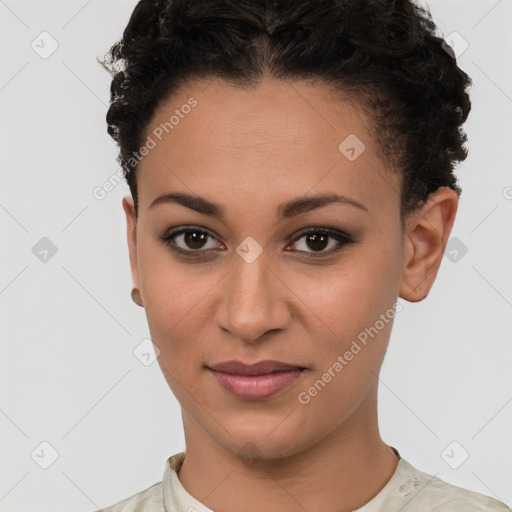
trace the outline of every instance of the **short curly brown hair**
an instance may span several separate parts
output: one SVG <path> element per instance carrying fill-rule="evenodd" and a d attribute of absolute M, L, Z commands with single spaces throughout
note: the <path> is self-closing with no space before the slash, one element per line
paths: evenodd
<path fill-rule="evenodd" d="M 256 86 L 264 76 L 285 80 L 309 80 L 350 95 L 372 114 L 374 135 L 384 156 L 394 170 L 401 173 L 401 219 L 426 201 L 430 193 L 444 186 L 461 191 L 453 172 L 456 163 L 467 158 L 466 136 L 461 127 L 470 112 L 471 104 L 467 90 L 473 81 L 457 65 L 456 60 L 443 38 L 436 35 L 436 26 L 428 9 L 421 8 L 411 0 L 140 0 L 136 6 L 120 41 L 114 44 L 101 63 L 112 75 L 110 107 L 107 114 L 108 132 L 119 145 L 118 161 L 122 167 L 138 213 L 136 166 L 133 158 L 143 143 L 145 131 L 159 103 L 167 99 L 185 81 L 196 78 L 218 77 L 232 84 L 247 87 Z"/>

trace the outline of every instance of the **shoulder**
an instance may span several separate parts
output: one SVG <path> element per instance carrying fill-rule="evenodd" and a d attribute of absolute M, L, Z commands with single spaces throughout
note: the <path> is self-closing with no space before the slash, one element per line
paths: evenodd
<path fill-rule="evenodd" d="M 436 477 L 430 477 L 432 480 L 425 490 L 427 499 L 431 501 L 430 510 L 433 512 L 446 512 L 459 511 L 475 512 L 479 511 L 494 512 L 511 512 L 511 509 L 504 503 L 492 497 L 452 485 Z"/>
<path fill-rule="evenodd" d="M 164 510 L 163 505 L 161 481 L 148 488 L 117 503 L 109 506 L 100 510 L 94 512 L 151 512 Z"/>
<path fill-rule="evenodd" d="M 162 512 L 166 510 L 174 509 L 170 503 L 167 503 L 167 509 L 164 505 L 164 494 L 167 493 L 167 501 L 172 500 L 174 492 L 171 485 L 171 475 L 176 473 L 179 469 L 184 459 L 185 453 L 180 452 L 168 458 L 165 464 L 163 480 L 154 484 L 150 487 L 127 498 L 117 503 L 108 506 L 100 510 L 96 510 L 93 512 Z"/>
<path fill-rule="evenodd" d="M 506 504 L 489 496 L 472 491 L 456 486 L 429 474 L 419 471 L 407 462 L 403 460 L 405 473 L 409 474 L 411 492 L 406 494 L 402 491 L 403 512 L 471 512 L 512 512 Z"/>

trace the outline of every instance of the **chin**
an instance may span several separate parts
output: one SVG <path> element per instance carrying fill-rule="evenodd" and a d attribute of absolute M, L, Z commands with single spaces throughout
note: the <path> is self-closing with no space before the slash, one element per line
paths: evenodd
<path fill-rule="evenodd" d="M 226 431 L 218 432 L 223 438 L 211 434 L 217 444 L 222 446 L 225 450 L 242 459 L 246 458 L 251 460 L 266 459 L 279 459 L 295 455 L 307 447 L 308 443 L 305 429 L 300 424 L 290 423 L 285 427 L 286 420 L 279 425 L 274 423 L 273 427 L 258 428 L 257 425 L 252 425 L 247 429 L 247 424 L 234 426 L 227 424 L 227 430 L 231 435 L 226 436 Z"/>

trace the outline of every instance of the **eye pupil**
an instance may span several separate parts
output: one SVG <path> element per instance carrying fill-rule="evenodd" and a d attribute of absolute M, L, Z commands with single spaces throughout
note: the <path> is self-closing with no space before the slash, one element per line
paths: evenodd
<path fill-rule="evenodd" d="M 204 244 L 208 235 L 204 233 L 199 233 L 195 231 L 187 231 L 184 236 L 185 242 L 188 246 L 194 249 L 200 249 Z"/>
<path fill-rule="evenodd" d="M 307 240 L 308 246 L 312 249 L 321 251 L 322 250 L 328 245 L 328 237 L 322 234 L 311 234 L 307 236 Z M 313 246 L 310 246 L 312 242 Z"/>

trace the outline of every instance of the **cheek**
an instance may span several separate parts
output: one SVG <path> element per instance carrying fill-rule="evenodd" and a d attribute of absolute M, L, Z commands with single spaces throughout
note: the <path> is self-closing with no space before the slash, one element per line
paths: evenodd
<path fill-rule="evenodd" d="M 199 265 L 186 265 L 175 260 L 165 247 L 147 244 L 139 255 L 139 271 L 141 288 L 143 292 L 145 311 L 152 340 L 160 351 L 159 361 L 164 364 L 166 368 L 175 372 L 180 366 L 177 362 L 191 361 L 195 351 L 200 350 L 195 345 L 195 338 L 197 322 L 197 316 L 203 310 L 202 305 L 217 281 L 203 271 L 199 273 Z"/>
<path fill-rule="evenodd" d="M 331 267 L 321 267 L 305 269 L 300 273 L 296 270 L 288 275 L 293 291 L 303 304 L 303 314 L 313 322 L 315 328 L 325 332 L 328 347 L 335 339 L 339 340 L 338 349 L 342 349 L 344 344 L 355 337 L 366 328 L 372 325 L 396 303 L 401 275 L 401 256 L 399 243 L 387 244 L 387 246 L 380 237 L 371 243 L 366 242 L 364 247 L 353 248 L 339 264 Z"/>
<path fill-rule="evenodd" d="M 314 275 L 301 277 L 296 283 L 298 296 L 307 297 L 304 301 L 308 307 L 302 311 L 311 321 L 311 337 L 314 341 L 314 371 L 307 382 L 309 386 L 317 383 L 310 393 L 305 389 L 309 397 L 317 393 L 323 397 L 318 400 L 311 398 L 315 404 L 310 408 L 335 406 L 344 403 L 350 410 L 350 403 L 355 404 L 361 394 L 375 380 L 385 355 L 394 319 L 397 313 L 396 303 L 400 277 L 400 243 L 384 245 L 380 239 L 374 243 L 379 250 L 368 249 L 359 251 L 358 257 L 346 258 L 346 262 L 314 279 Z"/>
<path fill-rule="evenodd" d="M 325 321 L 329 328 L 323 328 L 311 334 L 315 341 L 313 350 L 314 366 L 308 378 L 297 392 L 296 400 L 305 417 L 303 426 L 306 430 L 315 428 L 316 418 L 323 418 L 322 425 L 326 432 L 347 419 L 377 383 L 377 378 L 385 356 L 396 310 L 393 306 L 396 301 L 396 295 L 386 291 L 386 287 L 393 291 L 394 287 L 393 283 L 382 282 L 380 288 L 376 290 L 371 286 L 366 288 L 368 281 L 359 280 L 345 281 L 338 292 L 331 294 L 330 301 L 324 296 L 325 303 L 322 304 L 322 296 L 318 297 L 320 314 L 328 308 L 333 308 L 332 296 L 336 296 L 338 304 L 329 321 Z M 365 278 L 372 277 L 369 271 Z"/>
<path fill-rule="evenodd" d="M 147 314 L 153 326 L 158 327 L 160 332 L 172 329 L 174 325 L 186 321 L 186 316 L 209 292 L 217 282 L 203 264 L 186 263 L 178 261 L 165 244 L 147 235 L 140 240 L 140 249 L 138 255 L 140 282 Z"/>

